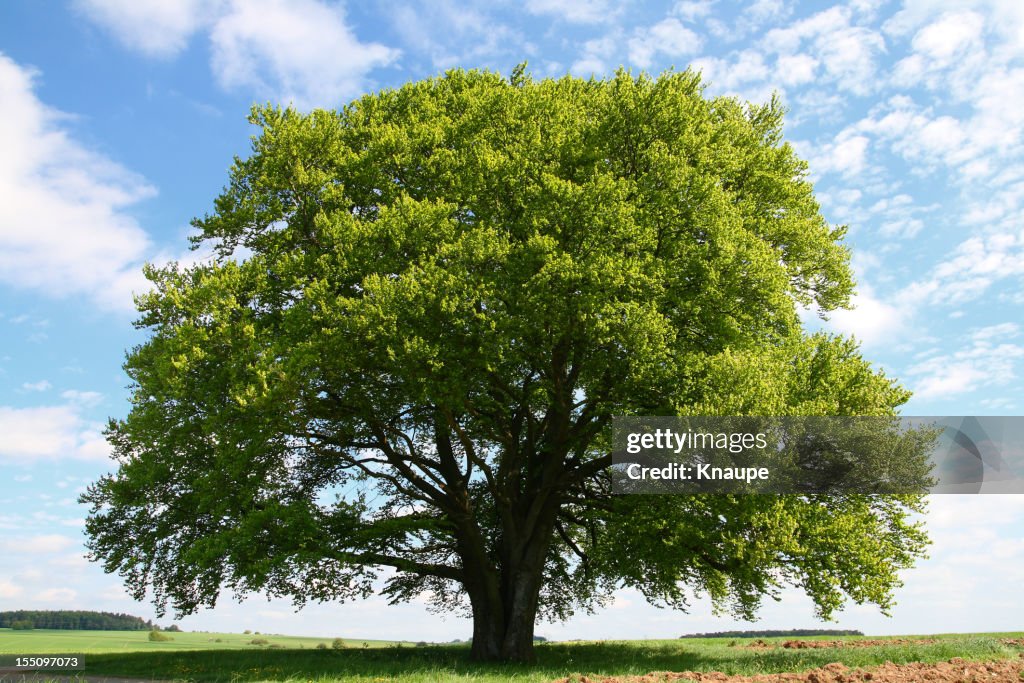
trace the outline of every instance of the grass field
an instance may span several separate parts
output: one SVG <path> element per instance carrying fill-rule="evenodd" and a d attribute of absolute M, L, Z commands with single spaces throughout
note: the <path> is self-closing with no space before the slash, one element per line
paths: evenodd
<path fill-rule="evenodd" d="M 29 654 L 85 653 L 87 674 L 177 680 L 246 683 L 260 681 L 343 681 L 417 683 L 454 680 L 469 683 L 488 683 L 513 680 L 525 683 L 546 681 L 575 674 L 607 676 L 639 675 L 652 671 L 714 670 L 736 675 L 808 670 L 838 661 L 852 667 L 874 666 L 889 661 L 897 663 L 946 661 L 954 657 L 977 661 L 1017 658 L 1023 649 L 1003 643 L 1004 639 L 1024 637 L 1024 633 L 930 636 L 936 642 L 925 644 L 895 644 L 864 648 L 846 647 L 808 649 L 752 648 L 750 639 L 701 639 L 646 641 L 547 643 L 537 646 L 537 665 L 483 665 L 469 661 L 467 647 L 455 645 L 416 647 L 410 643 L 387 643 L 380 641 L 348 640 L 349 647 L 339 651 L 314 649 L 318 643 L 332 639 L 261 635 L 177 633 L 169 643 L 149 643 L 145 633 L 28 631 L 18 632 L 0 630 L 0 652 Z M 245 644 L 255 637 L 265 638 L 280 649 Z"/>
<path fill-rule="evenodd" d="M 321 643 L 331 644 L 334 636 L 321 638 L 260 634 L 200 633 L 196 632 L 169 632 L 165 634 L 174 640 L 163 642 L 152 642 L 148 640 L 148 631 L 105 631 L 31 630 L 16 631 L 0 628 L 0 654 L 16 654 L 154 652 L 217 650 L 256 650 L 260 648 L 249 643 L 254 639 L 264 639 L 277 646 L 290 649 L 315 648 Z M 400 643 L 396 641 L 366 640 L 346 640 L 347 646 L 363 648 L 364 641 L 369 648 L 394 647 L 402 645 L 411 647 L 415 643 Z"/>

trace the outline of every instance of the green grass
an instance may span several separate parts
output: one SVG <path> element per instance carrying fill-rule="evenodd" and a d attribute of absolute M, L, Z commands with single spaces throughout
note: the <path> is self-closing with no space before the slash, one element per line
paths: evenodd
<path fill-rule="evenodd" d="M 264 638 L 272 644 L 291 649 L 316 648 L 319 643 L 331 644 L 333 637 L 316 638 L 265 634 L 244 634 L 177 632 L 163 632 L 173 640 L 165 642 L 153 642 L 148 639 L 149 631 L 105 631 L 31 630 L 16 631 L 0 628 L 0 654 L 114 653 L 119 652 L 161 652 L 215 650 L 252 650 L 258 648 L 249 644 L 254 638 Z M 350 647 L 361 647 L 365 641 L 371 648 L 392 647 L 397 645 L 397 641 L 363 640 L 345 640 Z M 414 643 L 404 643 L 411 647 Z"/>
<path fill-rule="evenodd" d="M 477 664 L 469 660 L 467 646 L 452 645 L 423 647 L 387 645 L 363 648 L 360 640 L 347 640 L 353 647 L 340 651 L 309 649 L 320 642 L 330 642 L 330 638 L 301 638 L 262 635 L 285 648 L 273 649 L 244 645 L 256 635 L 176 633 L 172 643 L 144 643 L 145 631 L 133 646 L 121 645 L 122 652 L 110 647 L 118 642 L 107 632 L 91 636 L 84 632 L 71 632 L 79 637 L 66 637 L 61 651 L 86 653 L 87 673 L 130 677 L 244 683 L 263 681 L 327 682 L 338 681 L 413 683 L 460 681 L 467 683 L 493 683 L 512 680 L 524 683 L 537 683 L 573 674 L 629 675 L 668 670 L 718 670 L 734 675 L 806 670 L 837 661 L 852 667 L 867 667 L 890 661 L 897 663 L 943 661 L 957 656 L 970 660 L 990 660 L 1017 656 L 1022 650 L 999 643 L 1001 638 L 1021 638 L 1021 633 L 966 635 L 920 636 L 937 638 L 934 644 L 885 646 L 876 648 L 756 649 L 741 647 L 753 639 L 689 639 L 685 640 L 548 643 L 537 646 L 538 663 L 534 666 Z M 0 630 L 0 650 L 7 652 L 19 634 Z M 29 632 L 42 642 L 56 637 L 53 631 Z M 103 650 L 86 648 L 82 643 L 95 637 Z M 210 639 L 222 638 L 223 643 L 208 643 Z"/>

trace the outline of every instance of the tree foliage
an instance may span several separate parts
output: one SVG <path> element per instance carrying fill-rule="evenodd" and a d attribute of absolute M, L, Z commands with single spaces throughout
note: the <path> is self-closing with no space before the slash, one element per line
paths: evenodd
<path fill-rule="evenodd" d="M 67 630 L 144 630 L 153 628 L 153 624 L 138 617 L 121 613 L 69 610 L 19 610 L 0 612 L 0 628 L 8 627 L 18 628 L 17 624 L 27 625 L 28 628 Z"/>
<path fill-rule="evenodd" d="M 634 586 L 653 602 L 683 608 L 695 593 L 710 595 L 721 608 L 745 617 L 788 584 L 802 587 L 826 617 L 849 599 L 889 607 L 900 570 L 922 554 L 925 538 L 908 516 L 922 505 L 917 497 L 610 496 L 607 473 L 610 417 L 614 414 L 890 415 L 909 395 L 863 359 L 852 340 L 801 332 L 799 305 L 829 311 L 848 302 L 852 286 L 842 228 L 830 226 L 820 214 L 803 163 L 782 139 L 782 108 L 776 100 L 758 106 L 704 96 L 697 74 L 669 72 L 656 79 L 620 72 L 608 80 L 533 80 L 519 69 L 512 79 L 463 70 L 364 97 L 335 112 L 256 107 L 250 120 L 259 128 L 250 157 L 237 160 L 212 213 L 196 221 L 198 245 L 213 247 L 215 260 L 192 267 L 148 267 L 154 290 L 137 301 L 148 340 L 130 351 L 125 367 L 133 383 L 132 412 L 107 430 L 119 467 L 82 497 L 93 506 L 87 525 L 92 556 L 122 575 L 139 600 L 150 590 L 158 607 L 185 614 L 215 603 L 222 588 L 309 600 L 342 600 L 371 593 L 379 567 L 392 568 L 383 591 L 395 601 L 426 593 L 442 609 L 465 604 L 474 617 L 473 652 L 481 658 L 530 659 L 535 617 L 559 618 L 599 605 L 616 586 Z"/>

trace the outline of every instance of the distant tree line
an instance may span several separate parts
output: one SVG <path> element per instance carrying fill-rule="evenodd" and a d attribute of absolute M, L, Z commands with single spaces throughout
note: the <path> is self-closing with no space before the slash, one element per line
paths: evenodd
<path fill-rule="evenodd" d="M 750 638 L 783 637 L 832 636 L 862 636 L 865 634 L 858 630 L 818 629 L 793 629 L 791 630 L 762 630 L 732 631 L 705 633 L 686 634 L 679 637 L 683 639 L 690 638 Z"/>
<path fill-rule="evenodd" d="M 155 628 L 153 623 L 132 615 L 90 611 L 33 611 L 20 610 L 0 612 L 0 628 L 29 629 L 33 628 L 44 629 L 77 630 L 151 630 Z"/>

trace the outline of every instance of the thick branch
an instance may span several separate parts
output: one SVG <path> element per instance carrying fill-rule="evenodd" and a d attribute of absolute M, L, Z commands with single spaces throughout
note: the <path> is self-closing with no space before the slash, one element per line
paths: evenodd
<path fill-rule="evenodd" d="M 419 562 L 406 558 L 379 553 L 356 553 L 337 558 L 356 563 L 390 566 L 400 570 L 420 575 L 428 575 L 463 582 L 464 575 L 461 569 L 447 565 Z"/>

